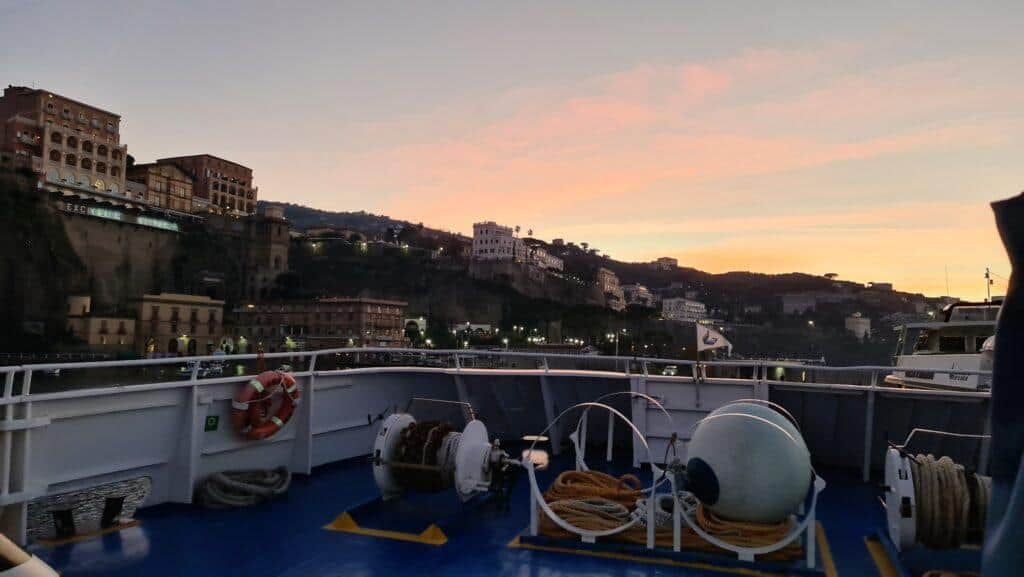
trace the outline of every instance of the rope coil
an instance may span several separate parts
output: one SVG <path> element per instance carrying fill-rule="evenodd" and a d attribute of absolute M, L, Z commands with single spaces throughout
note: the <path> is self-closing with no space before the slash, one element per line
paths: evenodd
<path fill-rule="evenodd" d="M 451 487 L 453 483 L 455 456 L 461 436 L 450 423 L 439 421 L 424 421 L 412 423 L 401 431 L 393 460 L 393 472 L 397 481 L 404 488 L 419 492 L 441 492 Z M 402 464 L 411 466 L 402 468 Z"/>
<path fill-rule="evenodd" d="M 964 467 L 947 456 L 936 459 L 932 454 L 907 455 L 913 481 L 916 506 L 916 533 L 918 542 L 930 548 L 954 548 L 968 542 L 980 542 L 984 529 L 991 492 L 991 478 L 973 473 L 968 473 Z"/>
<path fill-rule="evenodd" d="M 646 503 L 641 481 L 635 475 L 626 475 L 617 478 L 597 471 L 567 471 L 560 474 L 543 496 L 551 509 L 565 521 L 578 528 L 599 531 L 618 527 L 638 516 L 640 523 L 609 538 L 639 544 L 647 544 Z M 718 517 L 697 502 L 696 517 L 702 529 L 723 540 L 740 546 L 755 547 L 770 545 L 779 542 L 793 526 L 789 520 L 776 524 L 764 524 L 728 521 Z M 673 508 L 675 500 L 670 497 L 666 499 L 656 499 L 655 543 L 658 547 L 673 547 L 672 510 L 663 508 L 666 503 Z M 703 540 L 686 525 L 681 525 L 681 544 L 684 549 L 720 553 L 727 552 Z M 773 560 L 792 560 L 802 557 L 804 548 L 795 540 L 780 550 L 761 556 Z M 576 535 L 559 527 L 545 515 L 541 515 L 539 532 L 552 538 L 572 538 Z"/>
<path fill-rule="evenodd" d="M 218 509 L 250 506 L 285 494 L 290 486 L 291 474 L 285 466 L 270 470 L 254 470 L 230 471 L 212 474 L 200 486 L 198 490 L 199 501 L 204 507 Z"/>

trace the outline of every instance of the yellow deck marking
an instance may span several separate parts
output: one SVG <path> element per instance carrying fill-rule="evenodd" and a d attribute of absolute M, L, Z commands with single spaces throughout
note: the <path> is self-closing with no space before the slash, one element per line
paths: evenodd
<path fill-rule="evenodd" d="M 748 568 L 718 566 L 706 563 L 681 561 L 676 559 L 652 557 L 615 552 L 580 549 L 570 547 L 552 546 L 523 543 L 518 536 L 508 542 L 508 547 L 530 550 L 581 555 L 602 558 L 703 570 L 750 577 L 780 577 L 778 572 L 769 572 Z M 825 532 L 821 524 L 817 522 L 816 539 L 820 551 L 826 577 L 838 577 Z"/>
<path fill-rule="evenodd" d="M 864 541 L 869 553 L 877 568 L 880 577 L 900 577 L 901 573 L 893 564 L 882 544 L 876 540 L 865 537 Z"/>
<path fill-rule="evenodd" d="M 133 520 L 129 522 L 112 526 L 88 533 L 75 535 L 71 537 L 60 539 L 37 539 L 35 543 L 48 547 L 57 547 L 62 545 L 84 541 L 140 525 L 142 523 L 138 520 Z"/>
<path fill-rule="evenodd" d="M 327 530 L 349 533 L 373 537 L 390 539 L 439 546 L 446 544 L 448 539 L 444 533 L 436 524 L 432 524 L 419 534 L 360 527 L 352 517 L 347 512 L 343 512 L 329 524 L 322 527 Z"/>
<path fill-rule="evenodd" d="M 838 577 L 838 574 L 823 525 L 819 522 L 816 522 L 816 539 L 819 549 L 820 555 L 822 559 L 823 567 L 826 577 Z"/>

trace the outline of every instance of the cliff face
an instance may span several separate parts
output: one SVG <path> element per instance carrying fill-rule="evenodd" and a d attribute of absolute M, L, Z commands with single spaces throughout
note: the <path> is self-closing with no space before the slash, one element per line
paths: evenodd
<path fill-rule="evenodd" d="M 47 196 L 35 188 L 32 176 L 14 173 L 0 173 L 0 327 L 0 352 L 28 352 L 46 350 L 64 338 L 64 315 L 67 297 L 76 285 L 86 281 L 85 267 L 68 240 L 60 217 L 51 207 Z"/>

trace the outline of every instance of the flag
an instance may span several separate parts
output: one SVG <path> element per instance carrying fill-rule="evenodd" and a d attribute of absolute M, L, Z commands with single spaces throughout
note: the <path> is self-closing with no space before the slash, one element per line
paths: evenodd
<path fill-rule="evenodd" d="M 732 349 L 732 345 L 721 333 L 699 324 L 697 326 L 697 352 L 722 348 L 726 348 L 729 355 L 731 355 Z"/>

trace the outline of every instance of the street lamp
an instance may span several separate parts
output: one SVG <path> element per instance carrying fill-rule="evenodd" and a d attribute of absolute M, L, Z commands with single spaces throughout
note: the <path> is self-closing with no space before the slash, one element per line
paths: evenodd
<path fill-rule="evenodd" d="M 502 341 L 504 345 L 506 351 L 508 351 L 509 341 L 509 339 L 507 338 L 503 338 Z"/>

